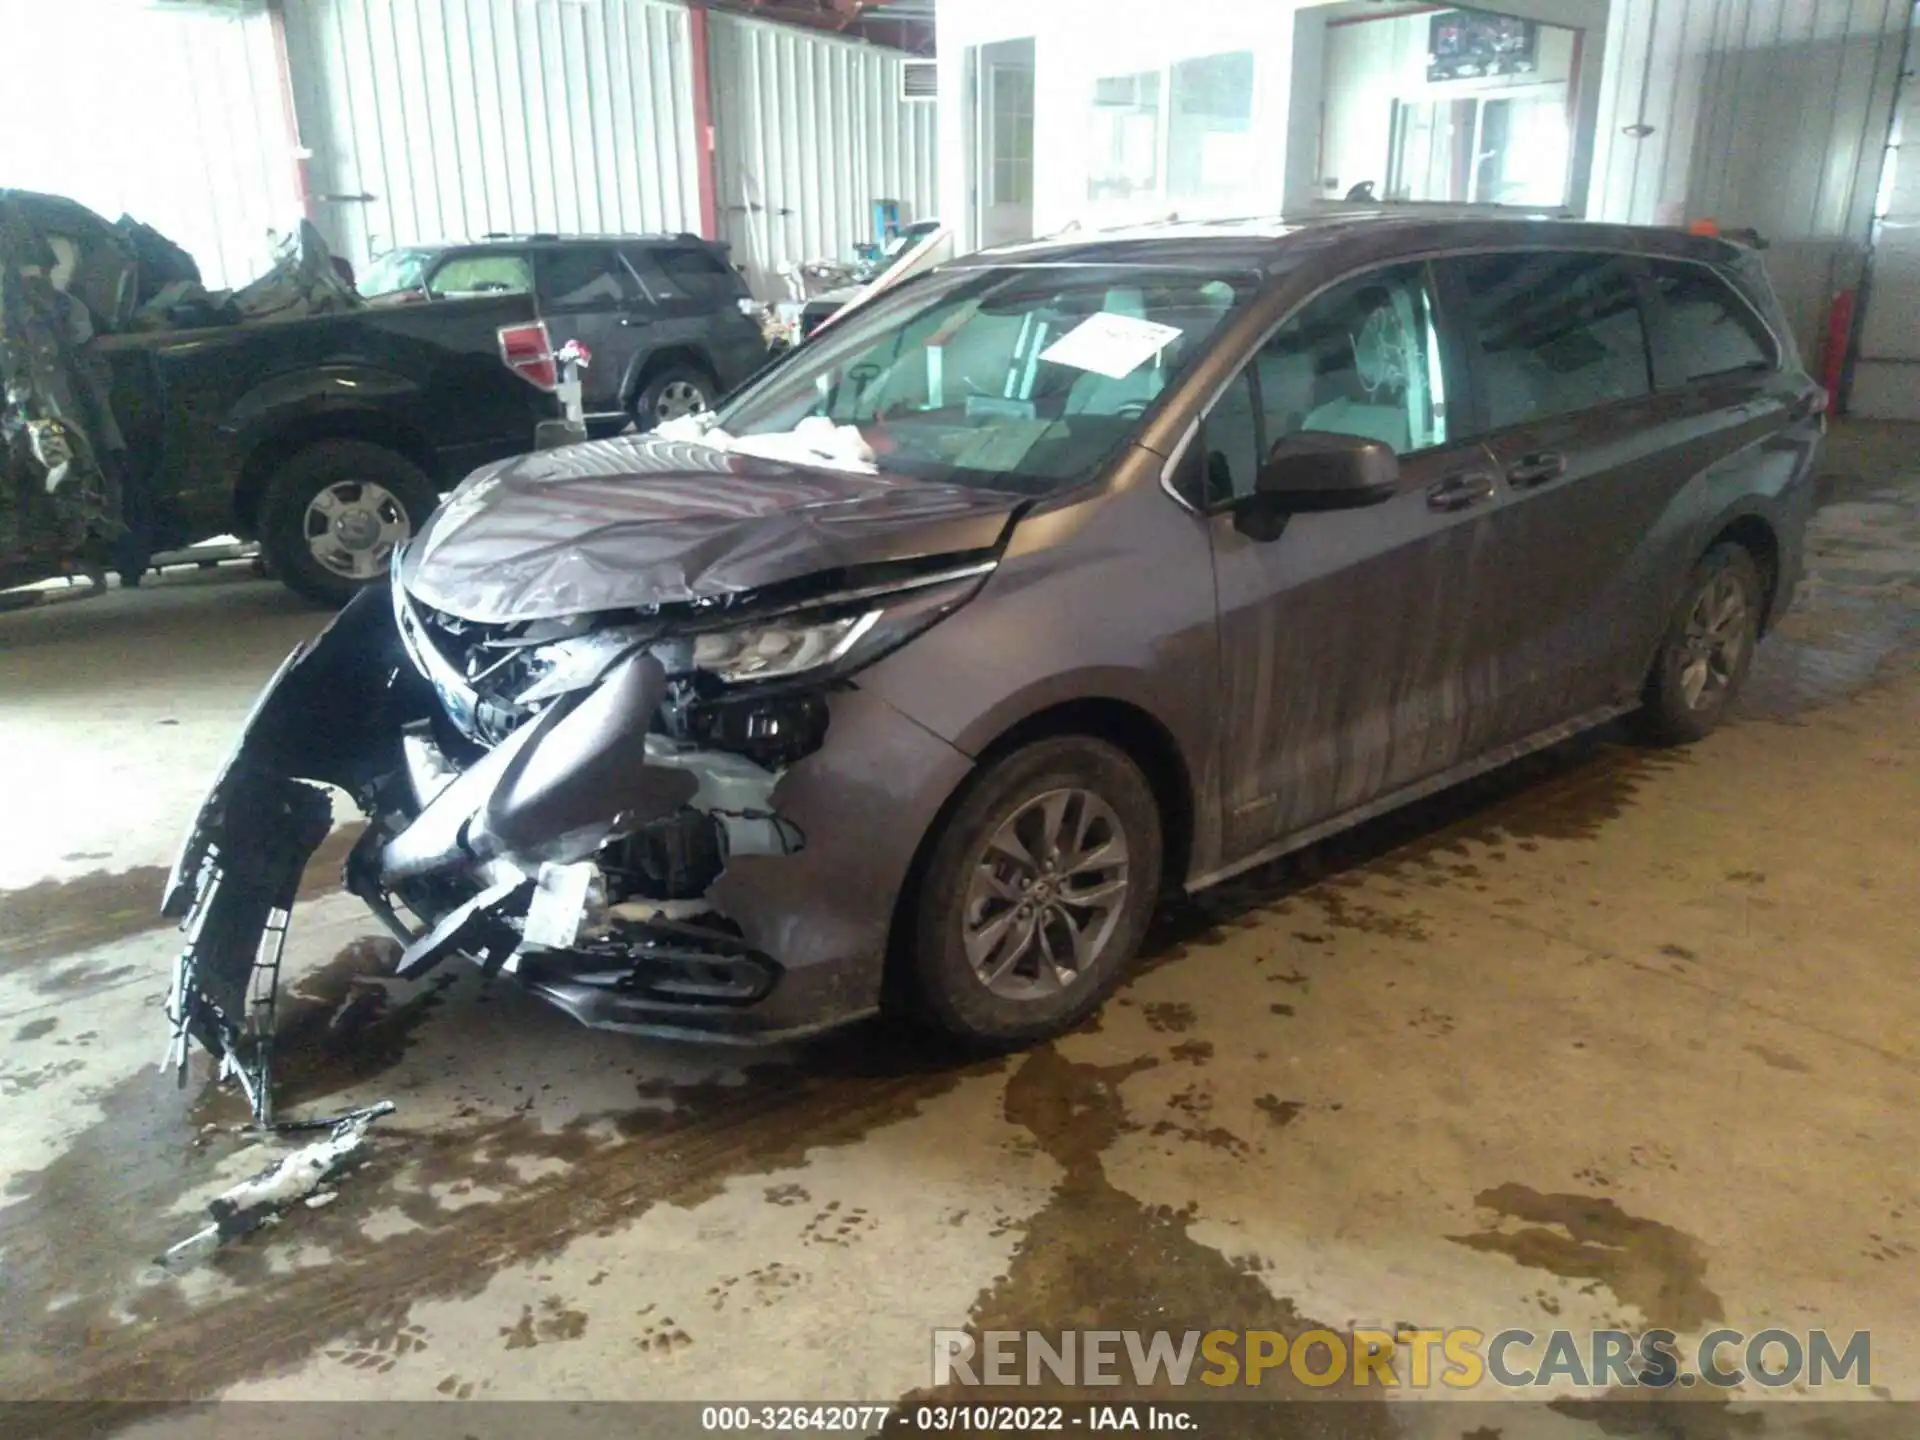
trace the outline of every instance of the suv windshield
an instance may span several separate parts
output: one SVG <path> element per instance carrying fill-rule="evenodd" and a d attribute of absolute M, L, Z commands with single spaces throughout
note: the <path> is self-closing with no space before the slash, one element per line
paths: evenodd
<path fill-rule="evenodd" d="M 720 426 L 735 437 L 784 433 L 811 416 L 857 427 L 884 472 L 1037 495 L 1085 479 L 1135 432 L 1149 406 L 1205 349 L 1210 337 L 1260 283 L 1256 275 L 1154 267 L 1069 265 L 951 269 L 903 284 L 828 330 L 737 398 L 719 417 Z"/>
<path fill-rule="evenodd" d="M 362 296 L 370 298 L 389 294 L 416 291 L 422 288 L 426 271 L 437 251 L 400 249 L 389 252 L 373 263 L 358 283 L 357 288 Z"/>

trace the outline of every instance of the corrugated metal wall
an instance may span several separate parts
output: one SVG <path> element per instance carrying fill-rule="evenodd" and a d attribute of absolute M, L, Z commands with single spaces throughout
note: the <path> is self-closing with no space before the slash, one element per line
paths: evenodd
<path fill-rule="evenodd" d="M 1848 403 L 1855 413 L 1876 418 L 1920 420 L 1920 77 L 1913 70 L 1920 62 L 1920 35 L 1909 41 L 1906 76 L 1900 94 L 1889 159 L 1879 197 L 1871 270 Z M 1913 24 L 1920 28 L 1920 6 L 1915 6 Z"/>
<path fill-rule="evenodd" d="M 763 299 L 784 298 L 777 266 L 820 258 L 851 259 L 854 245 L 872 239 L 871 203 L 879 199 L 897 200 L 906 220 L 935 217 L 936 197 L 936 105 L 899 100 L 903 55 L 895 51 L 715 13 L 710 24 L 720 217 L 723 233 Z"/>
<path fill-rule="evenodd" d="M 303 0 L 289 7 L 289 34 L 304 141 L 314 152 L 309 172 L 321 228 L 341 251 L 359 263 L 397 244 L 509 231 L 676 231 L 699 227 L 689 24 L 685 8 L 648 0 Z"/>
<path fill-rule="evenodd" d="M 210 287 L 241 285 L 269 267 L 275 236 L 287 234 L 299 219 L 296 180 L 271 22 L 266 14 L 132 8 L 121 0 L 0 0 L 0 29 L 9 49 L 4 101 L 0 101 L 0 185 L 68 195 L 114 219 L 125 211 L 159 229 L 194 254 Z"/>
<path fill-rule="evenodd" d="M 1615 0 L 1610 13 L 1588 213 L 1594 218 L 1656 224 L 1703 218 L 1757 228 L 1772 244 L 1767 264 L 1810 362 L 1817 358 L 1831 296 L 1857 281 L 1865 250 L 1909 0 Z"/>

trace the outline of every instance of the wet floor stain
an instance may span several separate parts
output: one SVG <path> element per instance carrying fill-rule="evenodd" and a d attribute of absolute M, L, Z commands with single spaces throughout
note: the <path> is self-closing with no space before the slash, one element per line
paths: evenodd
<path fill-rule="evenodd" d="M 53 1032 L 59 1025 L 57 1017 L 47 1016 L 29 1022 L 18 1029 L 13 1038 L 15 1044 L 27 1043 L 37 1040 Z"/>
<path fill-rule="evenodd" d="M 0 894 L 0 974 L 54 958 L 174 924 L 158 913 L 169 870 L 158 866 L 144 866 L 122 871 L 97 873 L 66 880 L 49 880 Z M 300 893 L 305 899 L 339 887 L 341 864 L 364 827 L 355 823 L 335 829 L 320 846 L 306 868 Z"/>
<path fill-rule="evenodd" d="M 399 1323 L 415 1299 L 472 1297 L 504 1268 L 555 1254 L 581 1233 L 609 1233 L 659 1202 L 691 1206 L 718 1194 L 730 1179 L 794 1167 L 814 1148 L 853 1145 L 875 1127 L 910 1117 L 928 1099 L 1005 1062 L 973 1058 L 899 1031 L 867 1026 L 817 1042 L 789 1060 L 752 1068 L 745 1084 L 681 1087 L 674 1108 L 591 1116 L 549 1131 L 522 1114 L 440 1126 L 427 1133 L 383 1127 L 367 1164 L 325 1209 L 294 1211 L 279 1229 L 329 1253 L 327 1264 L 277 1272 L 266 1263 L 275 1232 L 229 1245 L 210 1263 L 237 1291 L 189 1308 L 171 1283 L 132 1287 L 128 1256 L 151 1256 L 180 1235 L 167 1211 L 207 1179 L 210 1161 L 237 1143 L 220 1130 L 206 1150 L 192 1146 L 207 1109 L 142 1072 L 100 1097 L 107 1119 L 87 1129 L 46 1169 L 19 1177 L 0 1216 L 0 1248 L 8 1255 L 8 1284 L 0 1289 L 0 1392 L 25 1401 L 199 1396 L 311 1357 L 377 1315 Z M 680 1325 L 652 1316 L 639 1343 L 652 1354 L 682 1348 L 693 1340 Z M 460 1182 L 495 1191 L 500 1199 L 467 1208 L 444 1207 L 433 1196 Z M 72 1413 L 73 1424 L 112 1429 L 141 1418 L 131 1409 Z M 374 1211 L 397 1208 L 411 1224 L 372 1240 L 360 1228 Z M 338 975 L 306 986 L 303 1003 L 324 1011 L 339 994 Z M 854 1233 L 873 1216 L 836 1218 L 827 1234 Z M 561 1161 L 531 1179 L 513 1162 Z"/>
<path fill-rule="evenodd" d="M 1772 1068 L 1795 1073 L 1810 1073 L 1812 1068 L 1793 1054 L 1756 1042 L 1746 1044 L 1743 1048 Z"/>
<path fill-rule="evenodd" d="M 1496 1214 L 1495 1227 L 1516 1221 L 1520 1228 L 1491 1228 L 1480 1233 L 1448 1236 L 1449 1240 L 1475 1250 L 1506 1255 L 1519 1264 L 1570 1279 L 1594 1280 L 1605 1284 L 1620 1301 L 1638 1309 L 1648 1325 L 1685 1333 L 1725 1317 L 1721 1300 L 1706 1284 L 1704 1251 L 1696 1239 L 1663 1223 L 1630 1215 L 1610 1198 L 1574 1193 L 1541 1193 L 1513 1182 L 1479 1192 L 1475 1204 Z"/>
<path fill-rule="evenodd" d="M 1101 1154 L 1131 1126 L 1118 1087 L 1154 1062 L 1151 1057 L 1107 1066 L 1070 1061 L 1049 1045 L 1022 1055 L 1008 1083 L 1004 1103 L 1006 1119 L 1025 1129 L 1064 1172 L 1049 1202 L 1029 1220 L 1006 1274 L 975 1300 L 966 1329 L 978 1346 L 987 1331 L 1037 1331 L 1056 1344 L 1061 1331 L 1096 1329 L 1122 1323 L 1181 1334 L 1223 1328 L 1299 1333 L 1316 1325 L 1255 1273 L 1189 1236 L 1195 1210 L 1144 1205 L 1115 1186 L 1105 1172 Z M 1285 1366 L 1265 1372 L 1256 1386 L 1209 1387 L 1199 1384 L 1200 1360 L 1184 1387 L 1171 1385 L 1162 1371 L 1143 1384 L 1123 1359 L 1117 1385 L 1071 1390 L 1044 1369 L 1017 1393 L 1021 1404 L 1092 1399 L 1105 1403 L 1158 1399 L 1324 1399 L 1334 1392 L 1303 1386 Z M 1209 1411 L 1205 1428 L 1209 1436 L 1341 1436 L 1361 1440 L 1398 1434 L 1383 1402 L 1352 1398 L 1331 1406 L 1273 1409 L 1226 1406 Z M 944 1387 L 915 1390 L 901 1404 L 974 1402 L 999 1396 L 955 1381 Z"/>
<path fill-rule="evenodd" d="M 1143 1015 L 1149 1028 L 1155 1032 L 1180 1034 L 1190 1030 L 1197 1022 L 1197 1015 L 1193 1006 L 1184 1002 L 1154 1002 L 1143 1007 Z"/>
<path fill-rule="evenodd" d="M 395 1322 L 382 1329 L 370 1332 L 361 1330 L 352 1344 L 326 1349 L 326 1357 L 348 1368 L 386 1373 L 392 1371 L 403 1358 L 430 1349 L 428 1334 L 422 1326 Z"/>
<path fill-rule="evenodd" d="M 543 1298 L 538 1308 L 523 1304 L 520 1317 L 513 1326 L 501 1328 L 499 1332 L 508 1351 L 579 1340 L 586 1333 L 588 1318 L 585 1312 L 570 1308 L 559 1297 L 549 1296 Z"/>
<path fill-rule="evenodd" d="M 1276 1128 L 1283 1128 L 1292 1123 L 1305 1109 L 1304 1103 L 1297 1101 L 1284 1101 L 1271 1094 L 1263 1094 L 1255 1098 L 1255 1105 Z"/>

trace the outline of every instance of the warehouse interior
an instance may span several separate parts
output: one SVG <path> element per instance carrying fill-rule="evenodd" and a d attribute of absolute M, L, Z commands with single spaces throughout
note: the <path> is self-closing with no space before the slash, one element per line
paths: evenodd
<path fill-rule="evenodd" d="M 0 377 L 27 393 L 9 196 L 63 197 L 111 228 L 128 216 L 192 259 L 193 277 L 123 310 L 176 317 L 71 342 L 183 366 L 232 329 L 385 323 L 446 433 L 403 444 L 391 418 L 329 431 L 321 417 L 361 404 L 360 351 L 305 357 L 328 381 L 249 403 L 298 408 L 293 435 L 400 452 L 404 469 L 366 472 L 419 512 L 363 569 L 289 577 L 270 528 L 282 470 L 235 466 L 263 519 L 163 535 L 135 554 L 28 564 L 0 523 L 0 1251 L 0 1432 L 30 1434 L 398 1433 L 691 1433 L 772 1425 L 744 1406 L 867 1406 L 836 1433 L 1012 1433 L 968 1404 L 1186 1406 L 1203 1436 L 1910 1436 L 1919 1403 L 1920 989 L 1920 6 L 1909 0 L 1488 0 L 1489 9 L 1375 0 L 0 0 L 0 32 L 17 40 L 0 135 Z M 202 1052 L 163 1074 L 183 915 L 160 913 L 183 844 L 267 684 L 403 546 L 476 468 L 605 453 L 548 439 L 665 448 L 743 389 L 823 345 L 885 286 L 895 264 L 1041 253 L 1124 233 L 1147 250 L 1217 224 L 1309 248 L 1373 216 L 1493 211 L 1721 238 L 1762 269 L 1779 305 L 1781 364 L 1818 389 L 1799 588 L 1762 639 L 1723 726 L 1696 744 L 1656 750 L 1610 718 L 1158 903 L 1136 961 L 1102 1008 L 1054 1039 L 982 1050 L 878 1014 L 758 1046 L 587 1029 L 505 975 L 457 960 L 415 978 L 342 870 L 365 831 L 345 799 L 303 869 L 278 974 L 276 1115 L 376 1116 L 352 1168 L 237 1228 L 220 1201 L 326 1131 L 262 1134 L 260 1101 Z M 1667 1333 L 1687 1356 L 1714 1332 L 1871 1339 L 1871 1368 L 1698 1387 L 1669 1408 L 1579 1365 L 1464 1391 L 1274 1362 L 1218 1391 L 1161 1376 L 978 1385 L 939 1361 L 1014 1334 L 1279 1336 L 1442 1335 Z M 165 393 L 118 411 L 129 452 L 205 427 L 181 487 L 205 486 L 252 413 Z M 619 256 L 621 285 L 661 303 L 652 319 L 568 323 L 547 281 L 568 245 Z M 418 361 L 437 290 L 384 306 L 370 277 L 479 255 L 449 303 L 483 319 Z M 1118 611 L 1181 588 L 1165 573 L 1116 578 L 1099 602 Z M 913 753 L 905 744 L 859 760 L 873 797 Z M 511 404 L 512 445 L 447 411 Z M 1396 632 L 1446 596 L 1393 585 Z M 988 685 L 996 662 L 983 653 L 925 687 Z M 304 289 L 286 319 L 249 299 L 294 275 Z M 481 559 L 476 583 L 520 584 L 508 559 Z M 971 406 L 1017 420 L 1012 384 Z M 536 526 L 543 555 L 593 547 Z M 265 363 L 236 350 L 214 389 Z M 30 444 L 8 419 L 0 461 Z"/>

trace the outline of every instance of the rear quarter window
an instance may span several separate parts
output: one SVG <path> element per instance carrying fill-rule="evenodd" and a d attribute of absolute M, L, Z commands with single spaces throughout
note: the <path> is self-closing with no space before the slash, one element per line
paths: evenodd
<path fill-rule="evenodd" d="M 1742 372 L 1774 370 L 1778 363 L 1778 351 L 1765 325 L 1725 279 L 1704 264 L 1658 261 L 1653 264 L 1653 281 L 1665 314 L 1660 357 L 1668 373 L 1689 383 Z"/>
<path fill-rule="evenodd" d="M 628 255 L 651 290 L 664 298 L 688 298 L 708 300 L 730 300 L 745 293 L 743 282 L 712 250 L 698 245 L 650 247 Z"/>

